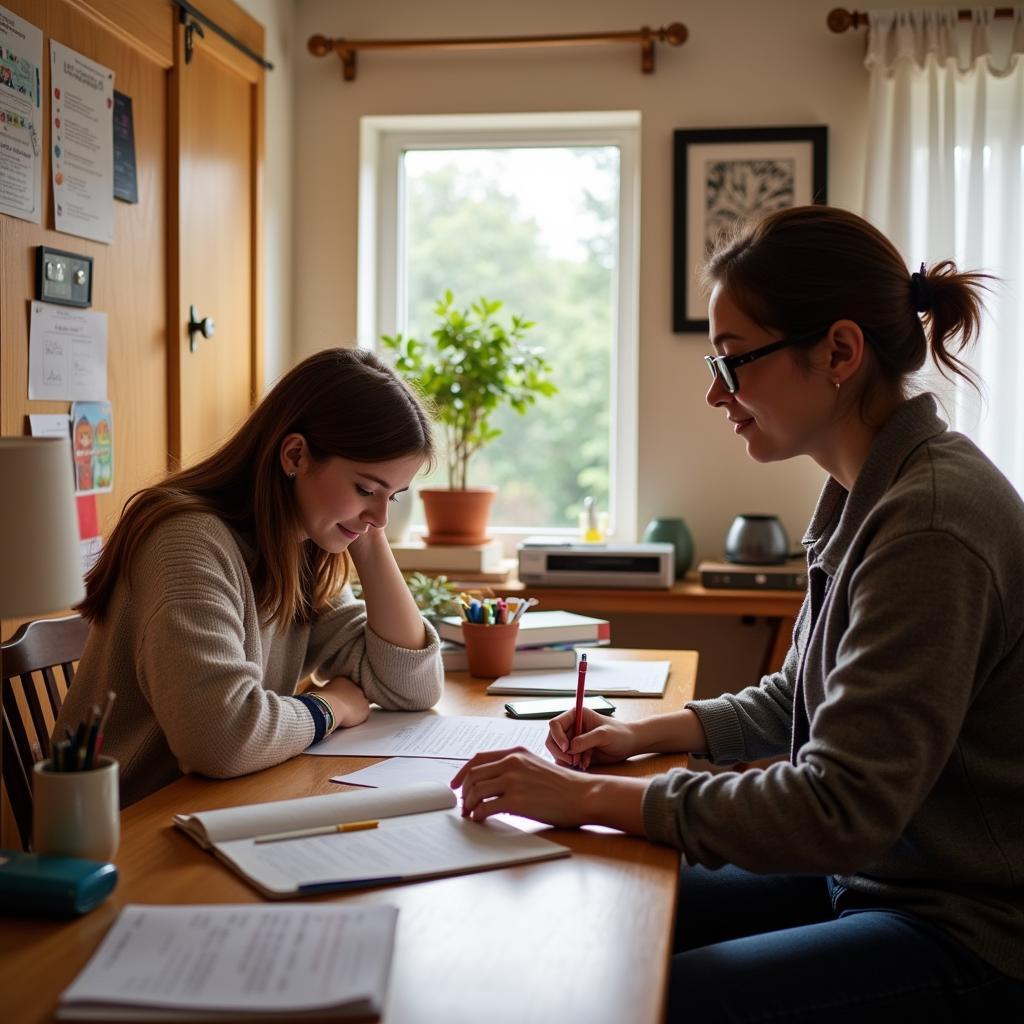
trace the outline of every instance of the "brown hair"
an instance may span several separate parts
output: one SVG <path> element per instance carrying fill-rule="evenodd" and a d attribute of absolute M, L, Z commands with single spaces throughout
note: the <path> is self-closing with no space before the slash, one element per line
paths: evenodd
<path fill-rule="evenodd" d="M 991 275 L 975 272 L 959 273 L 954 263 L 947 259 L 912 277 L 897 249 L 880 231 L 858 215 L 837 208 L 815 205 L 780 210 L 755 223 L 742 225 L 716 245 L 704 268 L 704 282 L 709 288 L 720 283 L 743 312 L 763 328 L 794 335 L 827 328 L 841 318 L 857 322 L 874 354 L 879 380 L 902 391 L 905 377 L 922 367 L 929 350 L 943 376 L 957 374 L 977 388 L 974 372 L 957 356 L 978 336 L 982 307 L 980 295 Z M 862 392 L 862 398 L 872 389 L 870 380 Z"/>
<path fill-rule="evenodd" d="M 87 596 L 77 608 L 89 621 L 102 621 L 119 578 L 128 576 L 131 560 L 142 540 L 163 520 L 181 511 L 213 512 L 233 528 L 252 537 L 255 554 L 249 565 L 258 608 L 264 619 L 280 625 L 312 619 L 347 580 L 349 555 L 328 553 L 308 539 L 301 546 L 288 540 L 299 535 L 299 517 L 293 489 L 279 462 L 280 443 L 291 433 L 302 434 L 316 463 L 337 456 L 361 462 L 384 461 L 418 453 L 431 462 L 434 452 L 430 423 L 422 403 L 385 363 L 369 351 L 335 348 L 311 356 L 283 376 L 232 437 L 210 457 L 130 496 L 100 558 L 86 577 Z"/>

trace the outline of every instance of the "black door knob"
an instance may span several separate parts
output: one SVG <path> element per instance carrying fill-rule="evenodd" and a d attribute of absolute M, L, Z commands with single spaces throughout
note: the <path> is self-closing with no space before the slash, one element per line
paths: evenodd
<path fill-rule="evenodd" d="M 194 305 L 190 306 L 190 320 L 188 326 L 190 341 L 190 351 L 195 352 L 197 347 L 197 341 L 196 334 L 201 333 L 204 338 L 212 338 L 215 333 L 215 323 L 213 319 L 209 317 L 199 318 Z"/>

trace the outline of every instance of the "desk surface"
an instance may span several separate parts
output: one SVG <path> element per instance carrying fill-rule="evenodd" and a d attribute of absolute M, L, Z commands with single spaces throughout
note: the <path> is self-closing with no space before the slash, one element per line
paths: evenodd
<path fill-rule="evenodd" d="M 486 1022 L 490 1024 L 587 1020 L 588 1024 L 661 1021 L 680 857 L 674 850 L 606 829 L 558 830 L 529 825 L 573 850 L 573 856 L 561 860 L 313 899 L 391 904 L 401 908 L 385 1022 Z M 245 778 L 217 781 L 188 776 L 124 810 L 117 863 L 121 881 L 110 900 L 83 918 L 64 923 L 0 917 L 0 982 L 6 1023 L 51 1021 L 58 996 L 87 961 L 124 903 L 200 903 L 259 902 L 262 898 L 235 874 L 170 824 L 173 813 L 338 791 L 330 776 L 380 759 L 301 756 Z M 588 653 L 588 658 L 671 659 L 672 670 L 664 699 L 616 698 L 618 718 L 632 719 L 681 707 L 693 694 L 697 664 L 696 652 L 603 649 Z M 504 699 L 485 696 L 486 681 L 452 672 L 440 709 L 449 714 L 502 715 Z M 685 758 L 660 755 L 638 759 L 615 770 L 627 775 L 650 775 L 685 763 Z"/>

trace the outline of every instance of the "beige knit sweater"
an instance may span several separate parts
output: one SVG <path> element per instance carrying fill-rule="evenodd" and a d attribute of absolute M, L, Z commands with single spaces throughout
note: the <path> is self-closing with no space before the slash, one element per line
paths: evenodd
<path fill-rule="evenodd" d="M 109 689 L 118 694 L 105 732 L 104 753 L 119 760 L 122 807 L 190 771 L 221 779 L 245 774 L 279 763 L 305 750 L 315 735 L 310 711 L 292 695 L 298 682 L 314 671 L 323 680 L 340 674 L 355 681 L 372 701 L 387 709 L 414 710 L 430 707 L 441 698 L 443 679 L 439 640 L 428 623 L 426 648 L 408 651 L 383 640 L 368 627 L 364 604 L 346 586 L 316 622 L 280 630 L 261 624 L 244 556 L 245 542 L 214 514 L 181 513 L 164 521 L 139 548 L 128 578 L 118 583 L 103 623 L 92 627 L 79 668 L 56 723 L 55 736 L 86 718 L 94 702 L 102 705 Z"/>

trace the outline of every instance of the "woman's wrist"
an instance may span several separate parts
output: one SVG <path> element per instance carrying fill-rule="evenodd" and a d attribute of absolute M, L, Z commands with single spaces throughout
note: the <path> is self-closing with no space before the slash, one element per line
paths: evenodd
<path fill-rule="evenodd" d="M 612 776 L 583 776 L 579 804 L 583 820 L 580 824 L 597 824 L 619 829 L 631 834 L 641 835 L 645 833 L 643 821 L 643 801 L 650 779 Z"/>

